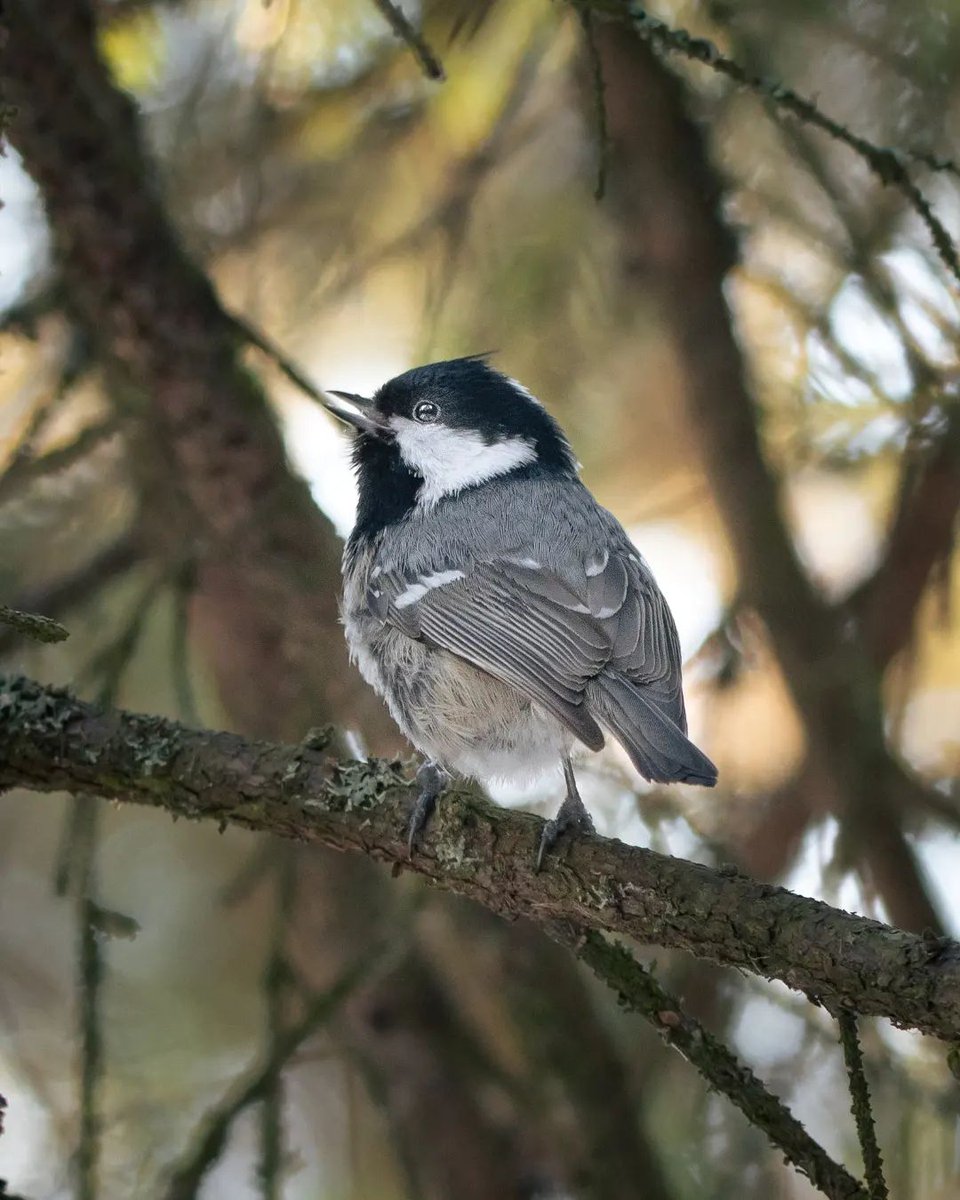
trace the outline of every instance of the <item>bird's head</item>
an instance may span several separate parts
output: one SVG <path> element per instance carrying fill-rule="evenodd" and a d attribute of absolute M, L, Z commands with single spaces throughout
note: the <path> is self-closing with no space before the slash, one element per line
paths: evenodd
<path fill-rule="evenodd" d="M 329 409 L 359 431 L 354 457 L 360 478 L 362 507 L 365 491 L 377 490 L 392 506 L 431 508 L 444 498 L 495 479 L 523 472 L 573 475 L 577 464 L 560 426 L 534 397 L 519 384 L 490 367 L 483 357 L 467 357 L 414 368 L 387 382 L 369 399 L 345 392 L 330 392 Z M 392 489 L 395 495 L 384 497 L 383 489 Z"/>

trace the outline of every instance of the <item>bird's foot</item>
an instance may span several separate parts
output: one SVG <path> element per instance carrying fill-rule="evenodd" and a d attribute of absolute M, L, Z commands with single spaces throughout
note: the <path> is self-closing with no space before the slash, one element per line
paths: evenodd
<path fill-rule="evenodd" d="M 579 833 L 595 833 L 594 824 L 578 792 L 572 791 L 565 798 L 555 817 L 544 825 L 536 861 L 536 872 L 540 871 L 546 854 L 553 848 L 560 837 L 569 831 L 575 830 Z"/>
<path fill-rule="evenodd" d="M 408 826 L 408 856 L 412 857 L 427 824 L 435 809 L 438 798 L 449 780 L 449 775 L 437 762 L 427 761 L 420 766 L 416 774 L 416 781 L 420 789 Z"/>

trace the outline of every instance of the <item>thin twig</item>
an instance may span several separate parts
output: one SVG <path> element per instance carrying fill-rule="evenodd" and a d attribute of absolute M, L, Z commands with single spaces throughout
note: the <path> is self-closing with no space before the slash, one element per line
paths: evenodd
<path fill-rule="evenodd" d="M 321 405 L 326 407 L 327 402 L 322 391 L 313 384 L 301 368 L 281 350 L 279 346 L 265 333 L 239 315 L 231 313 L 226 315 L 230 323 L 242 339 L 269 358 L 294 386 Z"/>
<path fill-rule="evenodd" d="M 922 1078 L 915 1078 L 909 1068 L 909 1063 L 903 1060 L 881 1039 L 874 1039 L 874 1045 L 864 1053 L 864 1063 L 876 1074 L 883 1077 L 885 1086 L 894 1090 L 903 1103 L 914 1109 L 925 1108 L 934 1116 L 953 1122 L 960 1116 L 960 1095 L 951 1083 L 926 1085 Z M 805 997 L 789 995 L 778 989 L 772 989 L 756 977 L 745 976 L 743 982 L 748 991 L 759 1000 L 803 1025 L 804 1035 L 808 1041 L 815 1039 L 821 1049 L 828 1049 L 832 1053 L 837 1044 L 832 1024 L 832 1016 L 820 1007 L 814 1008 Z"/>
<path fill-rule="evenodd" d="M 97 683 L 97 703 L 107 706 L 115 703 L 117 693 L 127 668 L 139 645 L 145 623 L 162 589 L 164 581 L 162 574 L 148 580 L 134 604 L 129 615 L 118 636 L 104 647 L 97 651 L 79 672 L 79 679 L 86 684 Z"/>
<path fill-rule="evenodd" d="M 269 1055 L 243 1080 L 238 1081 L 201 1121 L 193 1147 L 171 1170 L 164 1193 L 165 1200 L 195 1200 L 205 1176 L 223 1152 L 234 1120 L 251 1105 L 262 1099 L 292 1057 L 305 1041 L 333 1018 L 348 998 L 369 976 L 382 955 L 382 947 L 378 947 L 346 969 L 328 990 L 311 1000 L 301 1018 L 277 1038 Z"/>
<path fill-rule="evenodd" d="M 643 1016 L 659 1032 L 665 1042 L 679 1051 L 715 1089 L 724 1094 L 821 1192 L 833 1200 L 869 1200 L 861 1184 L 840 1164 L 836 1163 L 808 1133 L 787 1107 L 723 1044 L 680 1008 L 680 1004 L 622 945 L 611 943 L 594 931 L 565 927 L 554 931 L 559 940 L 570 946 L 598 977 L 618 993 L 623 1006 Z"/>
<path fill-rule="evenodd" d="M 75 881 L 75 872 L 78 859 L 77 848 L 81 840 L 84 821 L 84 808 L 80 793 L 74 795 L 66 815 L 56 856 L 53 878 L 53 888 L 55 895 L 62 897 L 69 893 Z"/>
<path fill-rule="evenodd" d="M 186 724 L 197 725 L 201 724 L 191 672 L 190 634 L 190 600 L 196 585 L 195 563 L 188 562 L 179 574 L 174 587 L 174 606 L 171 630 L 171 674 L 179 714 Z"/>
<path fill-rule="evenodd" d="M 114 417 L 84 428 L 72 441 L 38 456 L 34 456 L 28 451 L 18 452 L 0 477 L 0 504 L 18 496 L 35 481 L 65 471 L 85 458 L 118 432 L 118 424 Z"/>
<path fill-rule="evenodd" d="M 65 627 L 52 618 L 13 608 L 0 604 L 0 623 L 36 641 L 47 644 L 58 643 L 69 637 L 69 632 Z"/>
<path fill-rule="evenodd" d="M 96 915 L 96 860 L 98 800 L 90 795 L 75 796 L 76 816 L 72 867 L 76 889 L 76 911 L 77 931 L 80 1063 L 79 1098 L 80 1128 L 75 1160 L 75 1200 L 97 1200 L 101 1123 L 99 1108 L 99 1096 L 103 1070 L 103 1044 L 101 998 L 104 971 Z"/>
<path fill-rule="evenodd" d="M 428 79 L 439 82 L 445 79 L 445 72 L 440 60 L 417 29 L 413 26 L 400 7 L 391 0 L 373 0 L 374 4 L 389 24 L 396 36 L 407 44 Z"/>
<path fill-rule="evenodd" d="M 877 1140 L 869 1092 L 864 1069 L 862 1052 L 858 1036 L 856 1014 L 844 1008 L 836 1014 L 843 1054 L 849 1081 L 851 1100 L 851 1109 L 856 1125 L 862 1153 L 866 1183 L 870 1200 L 888 1200 L 888 1192 L 884 1176 L 882 1157 Z"/>
<path fill-rule="evenodd" d="M 909 159 L 928 168 L 932 171 L 939 173 L 948 173 L 960 178 L 960 166 L 953 159 L 930 152 L 913 149 L 904 152 Z"/>
<path fill-rule="evenodd" d="M 38 610 L 50 615 L 44 621 L 82 606 L 100 590 L 131 569 L 139 560 L 139 550 L 133 533 L 127 533 L 97 553 L 77 569 L 51 582 L 16 596 L 16 610 Z M 2 613 L 11 611 L 0 607 L 0 655 L 7 653 L 15 644 L 19 631 L 3 620 Z"/>
<path fill-rule="evenodd" d="M 295 860 L 290 847 L 282 844 L 273 844 L 276 885 L 276 902 L 270 952 L 264 974 L 263 987 L 265 1004 L 267 1058 L 275 1058 L 278 1046 L 283 1035 L 285 1002 L 289 981 L 286 948 L 287 934 L 296 894 Z M 284 1162 L 283 1129 L 283 1109 L 284 1095 L 281 1076 L 278 1072 L 265 1087 L 260 1106 L 260 1157 L 257 1174 L 262 1200 L 280 1200 L 282 1189 L 282 1173 Z"/>
<path fill-rule="evenodd" d="M 606 191 L 610 145 L 606 110 L 605 85 L 601 60 L 593 33 L 592 15 L 587 7 L 578 7 L 578 13 L 583 31 L 591 77 L 592 94 L 594 103 L 594 118 L 597 149 L 597 159 L 594 197 L 598 202 L 602 200 Z"/>
<path fill-rule="evenodd" d="M 653 16 L 640 6 L 615 0 L 592 0 L 591 7 L 628 21 L 638 35 L 660 49 L 703 64 L 771 102 L 775 107 L 822 131 L 855 152 L 885 185 L 896 187 L 905 197 L 923 221 L 942 260 L 956 280 L 960 283 L 960 259 L 953 241 L 921 190 L 911 178 L 905 164 L 910 158 L 895 148 L 877 146 L 822 112 L 816 103 L 776 80 L 763 78 L 722 54 L 710 40 L 691 35 L 687 30 L 676 28 Z"/>

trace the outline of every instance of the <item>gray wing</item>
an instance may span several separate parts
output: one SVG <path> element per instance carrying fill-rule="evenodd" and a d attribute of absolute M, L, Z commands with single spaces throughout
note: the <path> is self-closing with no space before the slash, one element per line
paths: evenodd
<path fill-rule="evenodd" d="M 621 576 L 625 573 L 627 580 L 622 601 L 603 623 L 613 637 L 613 646 L 608 668 L 643 690 L 645 698 L 654 704 L 685 734 L 687 727 L 682 690 L 682 657 L 675 623 L 666 602 L 645 562 L 632 550 L 626 553 L 611 554 L 605 568 L 596 578 L 598 587 L 604 588 L 603 599 L 614 605 L 621 588 Z"/>
<path fill-rule="evenodd" d="M 680 653 L 671 616 L 647 569 L 637 556 L 624 552 L 604 553 L 599 556 L 576 559 L 550 571 L 531 559 L 505 558 L 474 565 L 465 571 L 439 571 L 412 579 L 388 572 L 380 574 L 368 595 L 368 604 L 377 615 L 410 635 L 446 649 L 511 685 L 552 712 L 591 749 L 600 749 L 604 737 L 589 709 L 588 690 L 599 675 L 612 670 L 643 689 L 674 723 L 685 725 L 680 682 Z"/>
<path fill-rule="evenodd" d="M 452 653 L 510 685 L 551 712 L 592 750 L 603 747 L 604 736 L 585 705 L 586 684 L 602 669 L 609 656 L 609 645 L 601 630 L 568 615 L 563 608 L 513 582 L 497 563 L 475 564 L 467 572 L 440 571 L 410 579 L 384 572 L 373 587 L 380 595 L 368 594 L 368 603 L 378 616 L 412 637 L 421 638 Z"/>
<path fill-rule="evenodd" d="M 650 781 L 686 782 L 713 787 L 717 778 L 716 766 L 686 736 L 686 718 L 681 685 L 681 657 L 676 628 L 665 601 L 644 561 L 630 548 L 619 547 L 607 557 L 606 552 L 587 564 L 588 602 L 592 612 L 612 638 L 611 657 L 602 671 L 587 685 L 587 701 L 593 715 L 618 738 L 640 774 Z"/>

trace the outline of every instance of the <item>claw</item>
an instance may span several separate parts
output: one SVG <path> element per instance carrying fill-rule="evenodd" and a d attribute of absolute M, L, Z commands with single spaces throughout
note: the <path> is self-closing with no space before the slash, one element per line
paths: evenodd
<path fill-rule="evenodd" d="M 416 780 L 421 790 L 409 821 L 407 842 L 408 856 L 412 858 L 420 839 L 420 837 L 435 809 L 437 800 L 449 779 L 447 772 L 437 762 L 427 761 L 422 764 L 416 773 Z"/>
<path fill-rule="evenodd" d="M 594 824 L 579 794 L 569 759 L 564 757 L 563 764 L 564 774 L 567 786 L 567 794 L 555 817 L 545 823 L 541 836 L 535 867 L 536 872 L 540 873 L 545 855 L 551 850 L 562 835 L 574 829 L 581 833 L 595 833 Z"/>

